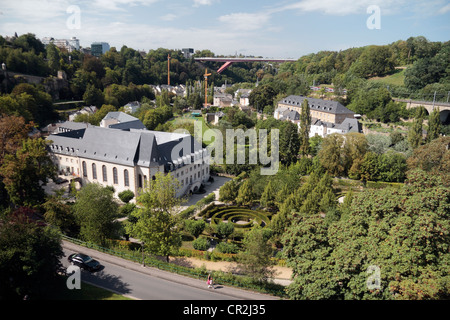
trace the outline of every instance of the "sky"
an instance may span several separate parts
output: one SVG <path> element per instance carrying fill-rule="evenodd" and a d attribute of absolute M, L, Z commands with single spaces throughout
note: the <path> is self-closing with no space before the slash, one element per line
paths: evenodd
<path fill-rule="evenodd" d="M 86 0 L 79 1 L 65 0 L 0 0 L 0 35 L 6 36 L 34 33 L 38 38 L 51 37 L 58 39 L 77 37 L 82 47 L 90 47 L 92 42 L 107 42 L 119 50 L 124 45 L 133 49 L 147 51 L 159 48 L 175 49 L 190 48 L 197 50 L 210 50 L 217 55 L 230 55 L 261 56 L 267 58 L 299 58 L 304 55 L 325 50 L 336 51 L 354 47 L 389 44 L 398 40 L 405 40 L 412 36 L 424 36 L 431 41 L 450 41 L 450 1 L 446 0 L 291 0 L 270 1 L 266 0 Z"/>

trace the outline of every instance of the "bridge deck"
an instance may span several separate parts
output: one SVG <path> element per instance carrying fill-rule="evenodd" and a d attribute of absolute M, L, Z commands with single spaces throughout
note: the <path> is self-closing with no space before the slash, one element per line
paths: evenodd
<path fill-rule="evenodd" d="M 296 59 L 284 59 L 264 58 L 236 58 L 216 57 L 201 57 L 197 58 L 194 58 L 194 60 L 201 61 L 225 62 L 294 62 L 298 60 Z"/>

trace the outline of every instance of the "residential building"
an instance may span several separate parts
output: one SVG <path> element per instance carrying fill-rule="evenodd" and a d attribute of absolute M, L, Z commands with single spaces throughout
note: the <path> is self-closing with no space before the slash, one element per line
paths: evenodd
<path fill-rule="evenodd" d="M 215 93 L 214 95 L 213 104 L 214 106 L 223 107 L 227 107 L 232 106 L 233 98 L 234 97 L 230 94 L 222 93 Z"/>
<path fill-rule="evenodd" d="M 108 51 L 110 50 L 110 46 L 108 43 L 104 42 L 95 42 L 91 44 L 91 54 L 94 56 L 99 57 L 104 54 Z"/>
<path fill-rule="evenodd" d="M 134 113 L 139 109 L 141 105 L 139 101 L 132 101 L 134 102 L 130 102 L 124 106 L 124 111 L 128 113 Z"/>
<path fill-rule="evenodd" d="M 77 37 L 73 37 L 70 39 L 55 39 L 52 37 L 43 37 L 41 41 L 45 46 L 49 45 L 51 43 L 58 47 L 58 48 L 68 50 L 66 51 L 71 52 L 74 50 L 80 50 L 79 39 L 75 38 Z"/>
<path fill-rule="evenodd" d="M 303 100 L 307 98 L 310 109 L 311 120 L 312 119 L 310 130 L 310 137 L 317 135 L 324 137 L 329 134 L 335 133 L 344 134 L 350 132 L 362 132 L 361 125 L 355 117 L 355 113 L 348 109 L 338 102 L 319 99 L 309 98 L 302 96 L 295 96 L 291 95 L 278 102 L 278 107 L 274 112 L 274 118 L 280 120 L 286 120 L 297 124 L 300 130 L 300 121 L 301 107 Z"/>
<path fill-rule="evenodd" d="M 362 132 L 362 128 L 360 124 L 357 119 L 347 118 L 340 124 L 337 124 L 326 122 L 316 119 L 312 119 L 309 136 L 312 137 L 316 135 L 323 137 L 327 136 L 327 135 L 335 133 L 344 134 L 351 132 Z M 300 130 L 300 123 L 298 122 L 298 126 Z"/>
<path fill-rule="evenodd" d="M 354 118 L 355 113 L 344 106 L 340 103 L 336 101 L 325 100 L 313 98 L 309 98 L 304 96 L 298 96 L 292 95 L 285 98 L 278 102 L 278 108 L 283 107 L 292 110 L 296 111 L 301 114 L 301 105 L 304 99 L 308 99 L 308 104 L 310 108 L 311 117 L 322 121 L 331 123 L 338 124 L 342 123 L 346 118 Z"/>
<path fill-rule="evenodd" d="M 97 112 L 97 107 L 95 106 L 86 106 L 79 110 L 74 112 L 70 114 L 69 115 L 69 121 L 74 121 L 77 116 L 81 114 L 85 114 L 92 115 Z"/>
<path fill-rule="evenodd" d="M 125 190 L 130 190 L 137 194 L 150 179 L 154 179 L 157 172 L 173 175 L 180 182 L 177 196 L 196 191 L 210 178 L 208 150 L 204 148 L 189 134 L 170 133 L 131 128 L 127 129 L 98 127 L 85 125 L 85 127 L 71 130 L 64 132 L 52 134 L 47 138 L 50 142 L 49 149 L 50 155 L 60 174 L 72 175 L 79 178 L 82 185 L 89 183 L 98 183 L 104 186 L 113 186 L 117 194 Z"/>
<path fill-rule="evenodd" d="M 126 113 L 122 112 L 110 112 L 100 121 L 100 127 L 106 128 L 110 128 L 126 130 L 133 129 L 145 129 L 145 127 L 139 119 L 132 116 Z"/>

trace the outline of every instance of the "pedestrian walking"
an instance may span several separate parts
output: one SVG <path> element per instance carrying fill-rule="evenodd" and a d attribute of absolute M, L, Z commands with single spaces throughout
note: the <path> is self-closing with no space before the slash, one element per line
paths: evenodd
<path fill-rule="evenodd" d="M 208 288 L 213 288 L 214 290 L 213 279 L 211 275 L 210 273 L 208 276 L 207 282 L 208 286 Z"/>

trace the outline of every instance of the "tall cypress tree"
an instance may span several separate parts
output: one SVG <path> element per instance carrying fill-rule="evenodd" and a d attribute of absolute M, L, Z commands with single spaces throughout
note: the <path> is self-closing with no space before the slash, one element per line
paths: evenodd
<path fill-rule="evenodd" d="M 300 153 L 304 156 L 309 154 L 309 148 L 310 150 L 309 141 L 309 136 L 311 124 L 311 117 L 309 104 L 307 99 L 304 99 L 301 106 L 300 125 L 300 132 L 299 136 L 300 140 Z"/>
<path fill-rule="evenodd" d="M 428 127 L 427 138 L 427 143 L 439 137 L 440 131 L 440 112 L 439 108 L 435 108 L 432 112 L 429 117 Z"/>
<path fill-rule="evenodd" d="M 422 134 L 423 120 L 425 116 L 425 108 L 421 106 L 417 109 L 415 119 L 413 125 L 409 130 L 408 135 L 408 141 L 413 149 L 417 148 L 418 147 L 422 144 Z"/>

